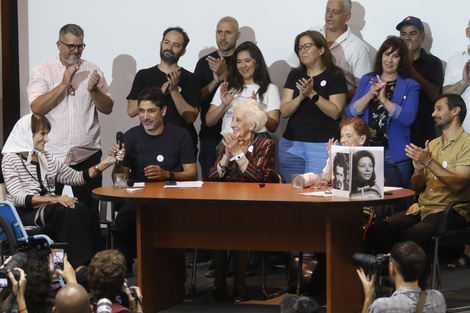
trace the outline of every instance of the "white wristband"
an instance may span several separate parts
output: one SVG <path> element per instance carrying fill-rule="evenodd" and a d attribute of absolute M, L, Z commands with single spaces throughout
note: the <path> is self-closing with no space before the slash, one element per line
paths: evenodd
<path fill-rule="evenodd" d="M 241 159 L 244 157 L 244 153 L 240 153 L 239 155 L 235 156 L 230 159 L 230 162 L 235 160 L 236 161 L 240 160 Z"/>

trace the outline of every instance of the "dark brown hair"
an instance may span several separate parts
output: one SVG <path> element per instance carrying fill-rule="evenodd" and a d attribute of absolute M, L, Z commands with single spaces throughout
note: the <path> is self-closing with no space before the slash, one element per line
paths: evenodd
<path fill-rule="evenodd" d="M 249 55 L 256 61 L 256 67 L 254 72 L 253 81 L 260 86 L 257 92 L 260 100 L 263 101 L 263 95 L 267 90 L 271 81 L 267 66 L 263 56 L 260 50 L 257 45 L 250 41 L 246 41 L 241 44 L 236 48 L 232 57 L 229 72 L 227 79 L 228 83 L 229 83 L 228 88 L 234 88 L 238 92 L 242 92 L 244 88 L 244 80 L 236 67 L 238 54 L 243 51 L 248 51 Z"/>
<path fill-rule="evenodd" d="M 121 292 L 124 281 L 127 268 L 125 258 L 123 254 L 117 250 L 110 249 L 98 252 L 93 258 L 88 268 L 89 274 L 89 288 L 95 299 L 106 298 L 113 301 L 120 292 Z"/>
<path fill-rule="evenodd" d="M 447 93 L 443 93 L 445 94 L 442 94 L 436 98 L 435 103 L 439 100 L 443 98 L 447 98 L 447 103 L 449 110 L 451 110 L 456 107 L 460 107 L 459 119 L 462 124 L 465 119 L 467 112 L 467 110 L 465 102 L 461 96 L 457 94 Z"/>
<path fill-rule="evenodd" d="M 324 36 L 320 32 L 308 30 L 301 33 L 296 36 L 294 46 L 294 50 L 297 56 L 299 56 L 299 42 L 302 37 L 307 36 L 311 38 L 315 46 L 319 49 L 323 47 L 325 51 L 322 56 L 321 54 L 322 63 L 331 74 L 335 76 L 338 75 L 344 76 L 344 73 L 342 69 L 336 65 L 335 59 L 331 52 L 329 48 L 326 40 Z M 301 61 L 299 65 L 300 66 L 295 69 L 300 71 L 305 69 L 306 67 Z"/>
<path fill-rule="evenodd" d="M 34 134 L 43 130 L 49 132 L 51 129 L 51 125 L 47 118 L 43 115 L 38 113 L 33 113 L 31 117 L 31 129 L 33 134 Z"/>
<path fill-rule="evenodd" d="M 397 52 L 400 57 L 399 65 L 397 71 L 399 75 L 403 78 L 409 78 L 411 71 L 411 64 L 408 52 L 408 49 L 405 42 L 401 37 L 391 36 L 385 40 L 377 53 L 375 58 L 373 72 L 370 74 L 377 75 L 382 75 L 383 71 L 382 62 L 383 53 L 391 48 L 391 52 Z"/>
<path fill-rule="evenodd" d="M 396 268 L 403 278 L 405 282 L 414 282 L 418 280 L 423 274 L 425 270 L 426 264 L 426 257 L 424 252 L 421 247 L 417 244 L 413 242 L 409 241 L 405 241 L 397 244 L 393 247 L 390 254 L 393 263 Z"/>

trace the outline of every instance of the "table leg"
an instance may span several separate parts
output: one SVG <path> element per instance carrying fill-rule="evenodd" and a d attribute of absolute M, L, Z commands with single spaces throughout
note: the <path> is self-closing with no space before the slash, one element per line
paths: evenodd
<path fill-rule="evenodd" d="M 352 257 L 354 253 L 363 251 L 362 238 L 362 208 L 347 207 L 345 208 L 332 208 L 328 210 L 326 223 L 327 277 L 327 312 L 331 313 L 334 312 L 357 312 L 362 306 L 362 287 L 352 262 Z"/>
<path fill-rule="evenodd" d="M 185 260 L 184 249 L 154 248 L 153 227 L 153 222 L 156 217 L 153 209 L 142 204 L 137 206 L 137 227 L 138 267 L 138 284 L 142 291 L 143 297 L 143 302 L 146 312 L 156 312 L 177 304 L 184 300 L 186 295 L 185 290 Z"/>

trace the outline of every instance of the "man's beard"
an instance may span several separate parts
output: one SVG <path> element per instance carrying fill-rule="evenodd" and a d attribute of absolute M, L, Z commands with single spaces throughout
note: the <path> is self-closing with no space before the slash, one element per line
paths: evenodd
<path fill-rule="evenodd" d="M 220 47 L 220 45 L 218 45 L 219 50 L 226 52 L 231 50 L 235 48 L 236 47 L 236 43 L 231 45 L 230 45 L 226 47 L 222 50 Z"/>
<path fill-rule="evenodd" d="M 448 127 L 451 123 L 452 122 L 448 122 L 444 121 L 440 118 L 436 119 L 435 120 L 435 127 L 441 130 L 442 130 Z"/>
<path fill-rule="evenodd" d="M 162 51 L 161 49 L 160 54 L 160 56 L 162 61 L 168 64 L 176 64 L 178 61 L 180 57 L 180 55 L 175 54 L 170 51 Z M 165 55 L 165 52 L 170 52 L 170 55 Z"/>
<path fill-rule="evenodd" d="M 66 63 L 70 66 L 78 64 L 80 60 L 80 57 L 74 58 L 68 57 L 70 58 L 65 59 L 65 63 Z"/>

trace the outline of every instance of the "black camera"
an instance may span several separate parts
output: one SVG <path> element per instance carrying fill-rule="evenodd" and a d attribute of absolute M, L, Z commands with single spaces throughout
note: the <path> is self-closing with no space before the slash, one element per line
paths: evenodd
<path fill-rule="evenodd" d="M 353 264 L 358 267 L 360 267 L 367 271 L 377 275 L 382 276 L 388 274 L 388 267 L 389 269 L 388 263 L 390 256 L 386 254 L 378 254 L 377 256 L 359 253 L 355 253 L 353 256 Z"/>
<path fill-rule="evenodd" d="M 4 288 L 11 287 L 11 282 L 8 276 L 8 272 L 12 272 L 16 280 L 19 281 L 20 277 L 20 273 L 13 268 L 18 268 L 25 269 L 27 266 L 29 261 L 28 256 L 24 253 L 17 253 L 11 257 L 8 263 L 4 264 L 3 268 L 0 268 L 0 288 Z"/>
<path fill-rule="evenodd" d="M 126 293 L 126 289 L 129 287 L 128 284 L 127 280 L 126 278 L 123 284 L 121 293 L 119 297 L 119 303 L 125 307 L 129 307 L 129 299 Z M 129 288 L 132 298 L 133 296 L 136 300 L 137 301 L 138 299 L 137 294 L 135 290 L 130 288 Z"/>

